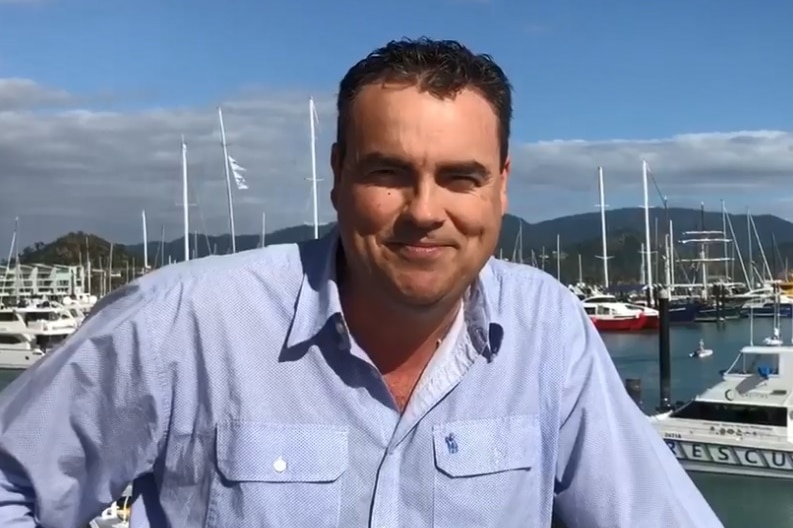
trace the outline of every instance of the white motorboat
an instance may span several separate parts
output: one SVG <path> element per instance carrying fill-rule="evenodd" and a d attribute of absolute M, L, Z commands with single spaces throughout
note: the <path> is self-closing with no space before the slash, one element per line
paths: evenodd
<path fill-rule="evenodd" d="M 731 367 L 723 373 L 723 380 L 676 410 L 653 416 L 649 419 L 686 470 L 785 479 L 793 479 L 793 346 L 764 344 L 743 347 Z"/>
<path fill-rule="evenodd" d="M 10 309 L 0 309 L 0 370 L 24 370 L 31 366 L 39 360 L 49 351 L 60 344 L 75 331 L 76 325 L 73 317 L 67 313 L 61 313 L 56 310 L 20 309 L 12 308 Z"/>
<path fill-rule="evenodd" d="M 0 370 L 25 370 L 34 364 L 45 355 L 45 351 L 38 343 L 35 335 L 27 333 L 21 333 L 0 332 Z"/>

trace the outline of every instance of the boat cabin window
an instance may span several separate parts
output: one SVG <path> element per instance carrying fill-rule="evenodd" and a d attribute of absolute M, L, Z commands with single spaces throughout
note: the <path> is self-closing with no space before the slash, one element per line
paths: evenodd
<path fill-rule="evenodd" d="M 34 322 L 39 321 L 56 321 L 60 318 L 56 311 L 48 310 L 32 310 L 28 311 L 22 312 L 26 323 Z"/>
<path fill-rule="evenodd" d="M 44 353 L 51 350 L 62 343 L 70 334 L 57 334 L 53 335 L 36 335 L 36 343 Z"/>
<path fill-rule="evenodd" d="M 606 316 L 614 314 L 614 310 L 609 306 L 601 305 L 599 304 L 594 306 L 586 306 L 585 309 L 587 314 L 592 315 L 604 315 Z"/>
<path fill-rule="evenodd" d="M 0 345 L 12 345 L 19 344 L 25 342 L 24 338 L 22 336 L 14 334 L 0 334 Z"/>
<path fill-rule="evenodd" d="M 744 375 L 759 374 L 765 376 L 779 374 L 779 354 L 771 353 L 755 353 L 745 352 L 740 354 L 731 367 L 724 374 Z"/>
<path fill-rule="evenodd" d="M 17 317 L 16 313 L 13 311 L 0 311 L 0 322 L 16 322 L 19 320 Z"/>
<path fill-rule="evenodd" d="M 694 400 L 672 414 L 676 418 L 713 421 L 727 423 L 782 427 L 787 427 L 787 409 L 783 407 L 761 406 L 710 402 Z"/>

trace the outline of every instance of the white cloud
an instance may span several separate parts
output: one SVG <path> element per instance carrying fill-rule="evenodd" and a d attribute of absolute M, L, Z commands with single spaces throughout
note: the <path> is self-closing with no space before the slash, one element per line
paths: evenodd
<path fill-rule="evenodd" d="M 657 180 L 671 190 L 684 189 L 705 192 L 736 186 L 757 189 L 786 183 L 793 170 L 793 136 L 789 132 L 761 130 L 749 131 L 683 134 L 664 139 L 591 141 L 577 140 L 546 141 L 515 146 L 513 154 L 522 171 L 530 173 L 532 182 L 549 184 L 573 191 L 591 188 L 592 175 L 598 165 L 603 166 L 608 181 L 620 184 L 640 185 L 641 159 L 646 160 Z"/>
<path fill-rule="evenodd" d="M 226 231 L 226 206 L 223 167 L 215 107 L 154 108 L 135 111 L 110 111 L 93 108 L 83 99 L 82 107 L 66 108 L 78 104 L 72 95 L 22 79 L 0 79 L 0 249 L 9 241 L 15 215 L 20 216 L 22 244 L 51 239 L 70 230 L 85 229 L 124 243 L 140 240 L 139 211 L 146 208 L 153 238 L 164 224 L 167 238 L 180 234 L 180 135 L 186 135 L 193 199 L 200 205 L 191 212 L 196 228 L 214 233 Z M 679 205 L 693 205 L 703 199 L 715 202 L 726 195 L 745 196 L 750 190 L 768 201 L 758 212 L 781 212 L 791 203 L 785 200 L 793 171 L 793 134 L 773 131 L 748 131 L 729 133 L 686 134 L 664 139 L 592 141 L 564 140 L 512 144 L 514 174 L 511 185 L 511 211 L 531 220 L 591 210 L 596 200 L 595 169 L 604 165 L 610 206 L 635 206 L 641 201 L 641 158 L 647 159 L 663 192 Z M 270 230 L 311 220 L 308 95 L 250 91 L 223 103 L 230 153 L 246 169 L 250 191 L 235 192 L 235 215 L 239 233 L 258 233 L 262 211 L 266 211 Z M 318 144 L 321 221 L 334 219 L 327 198 L 329 188 L 328 151 L 336 130 L 332 95 L 315 94 L 321 121 Z M 746 204 L 729 202 L 737 210 Z"/>
<path fill-rule="evenodd" d="M 15 110 L 33 107 L 38 107 L 46 105 L 62 105 L 70 102 L 74 99 L 65 91 L 43 86 L 27 79 L 13 78 L 0 78 L 0 111 L 7 110 Z"/>

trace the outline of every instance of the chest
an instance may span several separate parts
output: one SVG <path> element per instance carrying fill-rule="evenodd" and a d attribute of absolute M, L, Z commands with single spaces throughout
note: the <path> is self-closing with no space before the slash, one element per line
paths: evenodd
<path fill-rule="evenodd" d="M 446 404 L 436 408 L 389 454 L 373 432 L 356 427 L 353 421 L 338 416 L 335 423 L 317 423 L 316 418 L 297 413 L 288 420 L 267 417 L 245 420 L 227 420 L 217 424 L 215 434 L 201 442 L 195 436 L 176 438 L 168 444 L 172 457 L 166 464 L 165 497 L 181 490 L 199 492 L 200 499 L 175 501 L 166 505 L 173 526 L 184 520 L 185 504 L 205 508 L 206 527 L 250 524 L 253 519 L 257 526 L 314 526 L 332 528 L 347 526 L 498 528 L 549 525 L 553 491 L 549 478 L 555 454 L 544 451 L 550 443 L 543 441 L 537 414 L 516 414 L 523 410 L 496 406 L 489 413 L 460 416 Z M 377 421 L 376 411 L 370 409 L 371 422 Z"/>
<path fill-rule="evenodd" d="M 403 413 L 421 377 L 422 371 L 417 369 L 402 372 L 398 371 L 387 374 L 383 376 L 383 381 L 388 391 L 394 400 L 398 410 Z"/>
<path fill-rule="evenodd" d="M 551 387 L 545 386 L 560 377 L 530 375 L 538 370 L 511 360 L 510 354 L 490 363 L 480 358 L 464 369 L 441 368 L 434 382 L 425 387 L 419 370 L 378 375 L 370 365 L 332 346 L 311 349 L 295 360 L 265 363 L 259 354 L 219 351 L 201 364 L 207 384 L 200 393 L 195 382 L 180 383 L 175 390 L 173 425 L 164 457 L 162 487 L 173 500 L 166 507 L 172 525 L 184 524 L 186 515 L 203 520 L 195 524 L 210 527 L 250 524 L 252 518 L 257 526 L 310 526 L 323 527 L 388 526 L 487 527 L 548 526 L 553 490 L 554 438 L 542 438 L 539 416 L 553 416 L 553 409 L 542 408 Z M 418 383 L 422 387 L 412 397 L 425 412 L 397 415 L 382 397 L 387 389 L 398 406 L 404 410 Z M 261 350 L 252 345 L 242 351 Z"/>

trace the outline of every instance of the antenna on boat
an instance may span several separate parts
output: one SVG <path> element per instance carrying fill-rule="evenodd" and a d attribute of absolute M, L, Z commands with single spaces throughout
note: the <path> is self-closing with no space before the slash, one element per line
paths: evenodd
<path fill-rule="evenodd" d="M 778 285 L 774 283 L 773 287 L 774 293 L 774 314 L 773 318 L 774 332 L 780 335 L 781 339 L 781 330 L 780 297 L 780 290 Z"/>
<path fill-rule="evenodd" d="M 754 335 L 753 314 L 753 306 L 754 305 L 750 304 L 750 311 L 749 316 L 750 320 L 749 337 L 749 342 L 750 346 L 754 346 Z"/>

